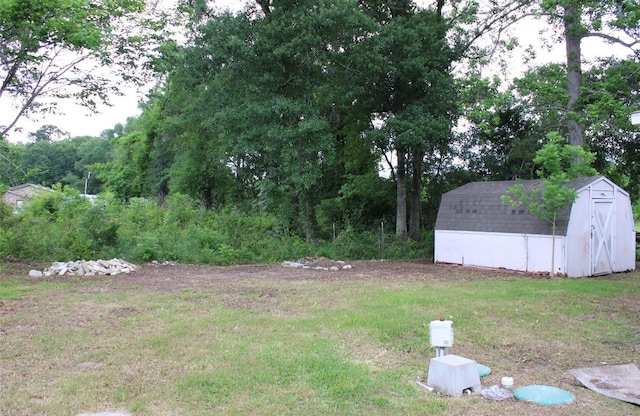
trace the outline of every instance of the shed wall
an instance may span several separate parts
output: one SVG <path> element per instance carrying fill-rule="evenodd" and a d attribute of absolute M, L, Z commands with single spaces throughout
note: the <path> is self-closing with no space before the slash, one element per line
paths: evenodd
<path fill-rule="evenodd" d="M 569 223 L 567 229 L 567 275 L 572 277 L 591 276 L 591 245 L 590 241 L 591 231 L 591 204 L 590 191 L 587 189 L 578 193 L 578 197 L 571 208 L 571 213 Z"/>
<path fill-rule="evenodd" d="M 615 239 L 616 249 L 616 266 L 614 272 L 621 272 L 635 270 L 636 260 L 635 226 L 631 203 L 629 196 L 620 189 L 617 190 L 618 198 L 617 196 L 616 217 Z"/>
<path fill-rule="evenodd" d="M 3 196 L 3 202 L 7 204 L 14 205 L 18 205 L 20 201 L 23 201 L 24 197 L 21 195 L 16 194 L 11 192 L 6 192 Z"/>
<path fill-rule="evenodd" d="M 531 272 L 548 272 L 551 268 L 551 257 L 552 237 L 543 235 L 476 232 L 435 230 L 435 248 L 434 259 L 436 263 L 450 263 L 489 268 L 501 268 Z M 565 244 L 565 237 L 556 235 L 555 256 L 555 265 L 556 273 L 565 273 L 566 267 Z"/>

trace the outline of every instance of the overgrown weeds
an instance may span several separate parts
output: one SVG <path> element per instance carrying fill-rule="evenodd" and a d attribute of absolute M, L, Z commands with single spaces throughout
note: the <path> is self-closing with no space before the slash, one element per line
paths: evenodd
<path fill-rule="evenodd" d="M 106 193 L 99 196 L 94 202 L 84 199 L 74 190 L 65 188 L 42 196 L 23 208 L 12 213 L 5 204 L 0 212 L 0 222 L 3 232 L 0 236 L 0 256 L 42 261 L 60 261 L 80 259 L 120 257 L 133 262 L 170 261 L 189 263 L 226 265 L 233 264 L 266 263 L 296 259 L 306 256 L 321 256 L 346 259 L 399 258 L 430 258 L 432 251 L 432 237 L 420 242 L 411 242 L 384 234 L 384 229 L 373 231 L 356 231 L 348 226 L 329 240 L 307 241 L 289 232 L 275 216 L 257 211 L 246 212 L 230 207 L 217 210 L 206 210 L 184 195 L 174 194 L 167 198 L 164 206 L 159 206 L 156 201 L 138 198 L 123 202 Z"/>

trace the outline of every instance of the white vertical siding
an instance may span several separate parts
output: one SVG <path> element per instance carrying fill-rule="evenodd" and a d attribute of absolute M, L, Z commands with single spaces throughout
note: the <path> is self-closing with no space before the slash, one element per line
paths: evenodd
<path fill-rule="evenodd" d="M 555 236 L 555 245 L 552 244 L 553 240 L 552 236 L 548 235 L 527 235 L 528 247 L 528 267 L 525 271 L 539 273 L 550 272 L 552 265 L 552 246 L 555 254 L 553 261 L 556 274 L 566 274 L 566 238 L 563 236 Z"/>
<path fill-rule="evenodd" d="M 521 235 L 515 234 L 495 234 L 493 247 L 494 247 L 494 267 L 498 268 L 501 267 L 514 270 L 525 270 L 528 266 L 527 254 L 528 248 L 527 239 Z"/>
<path fill-rule="evenodd" d="M 501 268 L 531 272 L 548 272 L 551 268 L 551 254 L 552 240 L 551 236 L 518 234 L 435 230 L 435 248 L 434 259 L 436 263 L 450 263 L 471 266 L 494 268 Z M 564 236 L 556 236 L 555 254 L 555 265 L 556 273 L 566 273 L 565 240 Z"/>
<path fill-rule="evenodd" d="M 615 231 L 616 257 L 615 268 L 614 272 L 622 272 L 631 270 L 635 270 L 635 254 L 636 250 L 635 233 L 635 225 L 629 196 L 618 189 L 616 193 L 617 202 L 616 211 L 616 226 Z"/>
<path fill-rule="evenodd" d="M 591 275 L 591 247 L 590 243 L 591 233 L 591 221 L 590 217 L 591 213 L 591 198 L 589 189 L 584 189 L 578 193 L 578 197 L 572 207 L 567 232 L 567 275 L 574 277 L 588 276 Z"/>

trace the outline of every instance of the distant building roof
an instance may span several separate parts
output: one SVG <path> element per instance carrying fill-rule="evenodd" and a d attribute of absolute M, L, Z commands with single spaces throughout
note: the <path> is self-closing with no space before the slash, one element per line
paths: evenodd
<path fill-rule="evenodd" d="M 509 188 L 516 184 L 522 184 L 527 192 L 542 188 L 543 180 L 536 180 L 501 181 L 489 182 L 472 182 L 444 194 L 440 206 L 434 230 L 475 231 L 482 232 L 517 233 L 550 235 L 552 231 L 550 222 L 540 219 L 536 216 L 529 213 L 525 206 L 514 208 L 510 205 L 502 203 L 501 197 L 507 194 Z M 562 235 L 566 234 L 571 207 L 567 207 L 559 213 L 556 222 L 556 235 Z M 602 176 L 580 178 L 566 185 L 578 191 L 598 179 Z"/>
<path fill-rule="evenodd" d="M 53 190 L 49 188 L 39 185 L 28 183 L 16 186 L 15 186 L 6 191 L 3 197 L 3 202 L 10 204 L 19 204 L 26 200 L 27 201 L 34 197 L 37 194 L 41 192 L 53 192 Z"/>
<path fill-rule="evenodd" d="M 30 183 L 26 183 L 24 184 L 18 185 L 11 188 L 6 192 L 11 192 L 16 193 L 26 188 L 34 188 L 39 190 L 48 191 L 52 191 L 52 189 L 39 185 Z"/>

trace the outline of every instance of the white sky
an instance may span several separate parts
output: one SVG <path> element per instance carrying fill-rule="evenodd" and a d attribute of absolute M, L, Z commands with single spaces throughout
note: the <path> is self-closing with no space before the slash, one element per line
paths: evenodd
<path fill-rule="evenodd" d="M 10 130 L 8 139 L 12 142 L 28 142 L 28 133 L 34 132 L 43 125 L 53 125 L 64 131 L 70 133 L 71 137 L 84 135 L 99 136 L 102 131 L 113 127 L 118 122 L 124 123 L 127 117 L 137 115 L 141 112 L 137 109 L 138 97 L 137 92 L 128 92 L 125 96 L 112 98 L 113 107 L 102 105 L 98 107 L 100 113 L 94 114 L 69 100 L 60 103 L 60 108 L 63 114 L 53 114 L 37 115 L 30 118 L 22 117 L 15 126 L 21 131 Z M 16 111 L 6 99 L 0 103 L 0 124 L 6 125 L 11 122 Z"/>
<path fill-rule="evenodd" d="M 102 131 L 112 128 L 117 123 L 125 123 L 127 118 L 139 115 L 138 102 L 144 98 L 144 91 L 137 91 L 135 87 L 131 87 L 131 90 L 121 97 L 112 97 L 112 107 L 104 106 L 98 106 L 99 113 L 95 114 L 75 104 L 70 100 L 59 105 L 65 114 L 49 114 L 34 120 L 22 118 L 17 125 L 23 130 L 19 132 L 11 132 L 9 140 L 13 142 L 27 142 L 28 133 L 36 131 L 42 125 L 50 124 L 70 133 L 71 137 L 87 135 L 92 136 L 99 136 Z M 612 49 L 618 48 L 594 39 L 584 39 L 583 44 L 583 51 L 587 60 L 600 55 L 610 55 Z M 528 65 L 540 65 L 551 62 L 564 62 L 564 45 L 560 44 L 552 51 L 542 51 L 538 53 L 537 59 Z M 528 43 L 539 43 L 538 26 L 534 23 L 523 25 L 518 25 L 518 34 L 524 47 Z M 223 8 L 229 7 L 240 11 L 246 1 L 240 0 L 216 0 L 216 6 Z M 520 58 L 513 57 L 513 65 L 510 69 L 510 76 L 519 76 L 524 68 Z M 10 110 L 6 103 L 0 106 L 0 124 L 7 124 L 6 117 Z M 417 0 L 417 4 L 429 4 L 433 1 Z M 170 4 L 175 0 L 160 0 Z M 627 53 L 620 46 L 620 53 Z"/>

